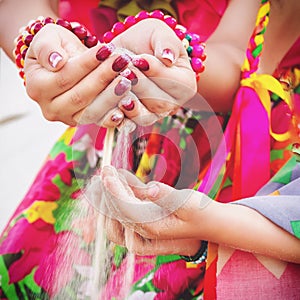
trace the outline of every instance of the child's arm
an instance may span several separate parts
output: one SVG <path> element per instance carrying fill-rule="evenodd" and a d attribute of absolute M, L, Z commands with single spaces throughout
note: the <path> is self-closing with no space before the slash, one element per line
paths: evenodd
<path fill-rule="evenodd" d="M 202 193 L 191 190 L 177 190 L 167 185 L 157 182 L 152 182 L 145 185 L 128 172 L 118 172 L 111 167 L 102 169 L 102 180 L 104 188 L 106 207 L 109 208 L 110 218 L 114 220 L 114 226 L 124 226 L 123 230 L 113 231 L 109 230 L 109 238 L 127 246 L 132 251 L 142 255 L 155 254 L 177 254 L 193 256 L 196 252 L 199 240 L 206 240 L 237 249 L 269 256 L 286 261 L 300 263 L 300 239 L 287 232 L 256 211 L 246 206 L 220 203 L 212 200 Z M 131 238 L 126 240 L 125 237 L 131 233 Z M 100 189 L 100 184 L 96 187 Z"/>

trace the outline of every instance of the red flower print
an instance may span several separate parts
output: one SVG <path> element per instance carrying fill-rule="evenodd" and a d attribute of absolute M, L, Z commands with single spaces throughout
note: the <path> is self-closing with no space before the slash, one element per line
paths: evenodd
<path fill-rule="evenodd" d="M 201 280 L 203 280 L 204 273 L 205 269 L 205 262 L 200 264 L 195 268 L 188 268 L 184 260 L 179 260 L 168 263 L 162 264 L 158 270 L 155 273 L 153 280 L 154 285 L 162 291 L 156 295 L 155 300 L 166 300 L 179 299 L 179 296 L 186 290 L 190 288 L 196 288 Z"/>
<path fill-rule="evenodd" d="M 70 232 L 62 232 L 58 234 L 54 232 L 53 226 L 39 220 L 32 224 L 28 223 L 27 219 L 20 219 L 10 231 L 8 235 L 0 247 L 0 255 L 5 254 L 16 254 L 22 252 L 21 257 L 10 265 L 8 271 L 11 284 L 20 281 L 29 274 L 36 268 L 36 271 L 34 276 L 36 283 L 46 290 L 50 294 L 55 294 L 70 281 L 74 273 L 73 267 L 74 263 L 86 265 L 90 263 L 90 256 L 80 247 L 81 243 L 80 237 Z"/>

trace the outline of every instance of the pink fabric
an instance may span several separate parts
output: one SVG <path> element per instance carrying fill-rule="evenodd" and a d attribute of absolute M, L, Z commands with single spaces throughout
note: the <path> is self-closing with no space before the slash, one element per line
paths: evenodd
<path fill-rule="evenodd" d="M 278 68 L 281 69 L 287 69 L 291 67 L 300 67 L 300 35 L 299 37 L 287 53 L 284 58 L 280 64 Z"/>
<path fill-rule="evenodd" d="M 178 12 L 178 19 L 179 23 L 183 25 L 189 29 L 189 31 L 194 32 L 200 34 L 202 39 L 206 40 L 212 33 L 215 29 L 228 5 L 228 0 L 220 0 L 216 1 L 202 0 L 179 0 L 174 2 Z"/>
<path fill-rule="evenodd" d="M 102 40 L 102 37 L 105 32 L 109 31 L 118 20 L 117 19 L 117 15 L 115 10 L 109 7 L 100 7 L 98 8 L 94 8 L 91 10 L 91 14 L 94 31 L 99 40 Z"/>
<path fill-rule="evenodd" d="M 243 138 L 242 144 L 248 146 L 240 148 L 241 154 L 235 164 L 239 163 L 239 166 L 235 165 L 235 169 L 238 173 L 235 182 L 242 182 L 241 190 L 236 190 L 234 184 L 234 193 L 237 198 L 244 197 L 248 197 L 253 195 L 258 191 L 262 184 L 269 180 L 269 160 L 270 162 L 269 153 L 270 141 L 268 116 L 257 95 L 253 89 L 246 87 L 242 87 L 238 92 L 235 101 L 236 102 L 230 119 L 224 134 L 224 139 L 221 144 L 203 181 L 199 188 L 200 192 L 208 193 L 214 183 L 215 175 L 219 173 L 226 160 L 227 156 L 230 152 L 234 151 L 233 147 L 236 139 L 240 136 Z M 225 198 L 223 194 L 218 201 L 226 202 L 232 200 L 232 195 L 226 194 Z M 253 122 L 253 116 L 260 120 L 260 122 Z M 237 127 L 240 122 L 240 133 L 237 133 Z M 256 143 L 251 142 L 255 139 Z M 255 155 L 259 152 L 259 156 Z M 260 164 L 260 168 L 256 167 Z M 253 146 L 251 149 L 249 145 Z"/>
<path fill-rule="evenodd" d="M 239 118 L 240 126 L 240 132 L 237 132 L 236 138 L 241 137 L 240 149 L 235 149 L 240 151 L 240 155 L 236 155 L 235 168 L 233 181 L 240 189 L 236 189 L 235 184 L 233 184 L 233 200 L 253 196 L 270 178 L 270 143 L 269 122 L 267 113 L 255 91 L 252 88 L 242 87 L 239 92 L 236 99 L 238 107 L 240 106 Z M 258 122 L 254 122 L 254 117 L 260 121 Z"/>
<path fill-rule="evenodd" d="M 239 251 L 235 251 L 227 262 L 218 276 L 217 285 L 217 291 L 218 299 L 227 300 L 235 299 L 236 300 L 263 300 L 286 299 L 299 299 L 300 295 L 300 265 L 288 263 L 280 277 L 278 278 L 270 271 L 266 268 L 250 253 Z"/>
<path fill-rule="evenodd" d="M 91 21 L 91 9 L 98 6 L 99 0 L 84 0 L 86 1 L 78 0 L 59 0 L 59 16 L 70 21 L 75 21 L 80 23 L 87 27 L 90 31 L 92 33 L 94 33 L 94 29 L 93 25 Z"/>
<path fill-rule="evenodd" d="M 177 10 L 179 23 L 187 27 L 191 31 L 200 34 L 205 41 L 215 29 L 219 22 L 228 4 L 228 0 L 208 1 L 210 0 L 195 0 L 197 1 L 189 0 L 180 0 L 174 1 L 174 5 Z M 110 30 L 112 26 L 117 20 L 116 14 L 114 10 L 108 7 L 104 7 L 98 8 L 99 0 L 88 0 L 84 1 L 78 0 L 60 0 L 59 7 L 60 16 L 71 21 L 78 21 L 87 27 L 92 33 L 97 35 L 99 39 L 106 31 Z"/>

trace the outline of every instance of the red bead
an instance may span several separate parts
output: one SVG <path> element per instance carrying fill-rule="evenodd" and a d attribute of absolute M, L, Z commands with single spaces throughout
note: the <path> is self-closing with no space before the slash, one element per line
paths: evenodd
<path fill-rule="evenodd" d="M 40 22 L 38 22 L 36 23 L 32 26 L 30 31 L 33 35 L 37 34 L 37 33 L 44 25 Z"/>
<path fill-rule="evenodd" d="M 16 48 L 17 51 L 20 51 L 20 49 L 24 44 L 23 40 L 19 40 L 17 43 Z"/>
<path fill-rule="evenodd" d="M 177 24 L 177 23 L 176 19 L 170 16 L 166 16 L 164 19 L 165 22 L 170 28 L 175 29 L 175 28 Z"/>
<path fill-rule="evenodd" d="M 138 22 L 145 19 L 149 18 L 149 13 L 145 11 L 142 11 L 138 13 L 135 17 L 136 21 Z"/>
<path fill-rule="evenodd" d="M 110 41 L 115 37 L 113 33 L 109 31 L 110 32 L 106 32 L 103 36 L 103 41 L 106 43 L 112 42 Z"/>
<path fill-rule="evenodd" d="M 183 40 L 185 37 L 185 33 L 179 29 L 174 29 L 175 34 L 177 35 L 180 40 Z"/>
<path fill-rule="evenodd" d="M 129 28 L 135 24 L 136 24 L 136 20 L 134 16 L 129 16 L 124 20 L 124 24 L 126 29 Z"/>
<path fill-rule="evenodd" d="M 126 29 L 124 24 L 120 22 L 118 22 L 114 24 L 112 28 L 112 31 L 115 36 L 119 35 L 121 33 Z"/>
<path fill-rule="evenodd" d="M 152 18 L 161 19 L 159 20 L 164 20 L 164 16 L 163 12 L 162 12 L 159 10 L 154 10 L 154 11 L 150 13 L 150 17 Z"/>
<path fill-rule="evenodd" d="M 54 19 L 50 17 L 47 17 L 45 18 L 43 23 L 46 24 L 54 24 L 55 23 Z"/>
<path fill-rule="evenodd" d="M 22 68 L 19 72 L 20 77 L 23 79 L 25 75 L 24 71 Z"/>
<path fill-rule="evenodd" d="M 87 36 L 84 41 L 85 46 L 89 48 L 91 48 L 97 45 L 98 41 L 97 37 L 95 36 Z"/>
<path fill-rule="evenodd" d="M 24 59 L 23 61 L 22 56 L 19 52 L 15 58 L 15 61 L 18 68 L 23 68 L 24 64 Z"/>
<path fill-rule="evenodd" d="M 25 45 L 24 45 L 20 48 L 19 52 L 22 53 L 25 49 L 29 48 Z"/>
<path fill-rule="evenodd" d="M 36 24 L 40 21 L 36 20 L 34 21 L 30 21 L 25 29 L 25 31 L 29 31 L 27 32 L 31 31 L 31 30 L 35 25 Z"/>
<path fill-rule="evenodd" d="M 27 47 L 29 47 L 33 39 L 34 35 L 29 34 L 24 38 L 24 42 Z"/>
<path fill-rule="evenodd" d="M 28 50 L 28 47 L 26 47 L 21 53 L 22 58 L 25 59 L 26 54 Z"/>
<path fill-rule="evenodd" d="M 204 71 L 204 67 L 203 63 L 201 59 L 196 57 L 193 57 L 191 60 L 191 65 L 195 73 L 200 73 Z"/>
<path fill-rule="evenodd" d="M 67 21 L 62 19 L 58 19 L 56 22 L 56 24 L 61 26 L 71 31 L 72 31 L 72 27 L 70 23 L 70 22 Z"/>
<path fill-rule="evenodd" d="M 87 31 L 84 27 L 79 25 L 79 26 L 76 27 L 72 29 L 72 31 L 80 40 L 84 40 L 87 36 Z"/>

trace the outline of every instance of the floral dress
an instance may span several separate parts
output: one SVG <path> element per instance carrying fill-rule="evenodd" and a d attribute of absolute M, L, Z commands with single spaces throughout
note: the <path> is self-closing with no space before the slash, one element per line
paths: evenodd
<path fill-rule="evenodd" d="M 69 127 L 53 147 L 31 187 L 2 233 L 0 243 L 0 299 L 202 299 L 258 299 L 263 293 L 263 284 L 257 280 L 250 285 L 252 298 L 247 289 L 239 290 L 240 278 L 245 278 L 250 282 L 248 269 L 243 264 L 242 277 L 235 267 L 241 265 L 240 257 L 250 265 L 251 254 L 235 253 L 234 259 L 230 260 L 218 271 L 222 248 L 209 243 L 207 259 L 197 263 L 183 261 L 178 255 L 141 257 L 130 254 L 122 247 L 105 242 L 105 269 L 97 260 L 102 254 L 97 252 L 97 212 L 84 197 L 85 188 L 91 177 L 96 174 L 101 160 L 106 129 L 93 125 Z M 262 1 L 256 28 L 250 42 L 245 63 L 242 68 L 241 87 L 236 97 L 232 113 L 227 115 L 210 112 L 198 112 L 182 109 L 174 116 L 166 118 L 148 129 L 135 130 L 128 138 L 128 157 L 130 168 L 141 178 L 159 180 L 177 188 L 188 187 L 204 192 L 218 201 L 235 203 L 252 207 L 295 236 L 300 238 L 299 184 L 300 180 L 299 138 L 300 110 L 300 78 L 299 39 L 295 44 L 273 76 L 260 76 L 255 73 L 261 51 L 264 31 L 268 20 L 269 1 Z M 185 6 L 178 0 L 171 8 L 184 25 L 192 27 L 196 33 L 199 29 L 187 16 L 188 8 L 207 24 L 203 33 L 207 38 L 218 23 L 227 5 L 227 1 L 187 1 Z M 300 293 L 300 267 L 293 264 L 286 264 L 281 277 L 268 282 L 273 290 L 284 299 L 297 299 Z M 117 17 L 112 7 L 91 10 L 93 17 L 99 22 L 113 23 L 111 16 Z M 101 287 L 94 292 L 95 278 L 102 278 Z M 255 265 L 256 275 L 260 272 L 265 277 L 262 268 Z M 68 10 L 68 1 L 61 1 L 62 8 Z M 261 122 L 253 122 L 253 109 L 257 119 L 261 116 Z M 230 289 L 236 281 L 238 293 Z M 275 298 L 271 289 L 268 293 L 269 300 Z M 79 1 L 74 1 L 74 9 L 78 6 Z M 252 290 L 258 290 L 260 294 L 254 295 Z M 157 159 L 150 159 L 155 154 Z"/>

